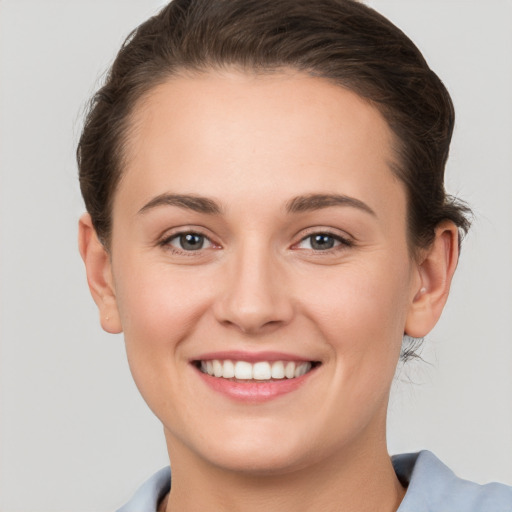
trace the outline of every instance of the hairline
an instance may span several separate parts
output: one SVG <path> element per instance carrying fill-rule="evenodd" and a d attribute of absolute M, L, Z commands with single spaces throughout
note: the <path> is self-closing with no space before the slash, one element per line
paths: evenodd
<path fill-rule="evenodd" d="M 129 156 L 128 147 L 133 136 L 142 122 L 144 109 L 152 95 L 162 86 L 180 78 L 193 79 L 217 73 L 221 74 L 234 72 L 253 77 L 264 76 L 295 76 L 317 78 L 351 92 L 364 102 L 378 111 L 385 122 L 390 136 L 390 152 L 395 158 L 391 161 L 386 162 L 393 176 L 404 186 L 406 198 L 406 235 L 408 248 L 411 256 L 417 259 L 419 252 L 426 247 L 416 240 L 413 232 L 411 215 L 412 203 L 409 188 L 403 178 L 407 173 L 402 155 L 404 142 L 390 123 L 386 114 L 389 108 L 386 104 L 379 103 L 365 96 L 355 87 L 351 87 L 339 80 L 314 70 L 285 64 L 277 66 L 248 66 L 240 63 L 211 62 L 198 65 L 190 65 L 178 64 L 173 68 L 168 67 L 161 70 L 151 82 L 147 81 L 133 92 L 134 100 L 131 104 L 120 128 L 119 149 L 114 162 L 116 171 L 110 194 L 109 214 L 110 218 L 108 232 L 103 243 L 109 249 L 112 236 L 113 220 L 113 209 L 118 190 L 129 166 L 128 160 Z"/>

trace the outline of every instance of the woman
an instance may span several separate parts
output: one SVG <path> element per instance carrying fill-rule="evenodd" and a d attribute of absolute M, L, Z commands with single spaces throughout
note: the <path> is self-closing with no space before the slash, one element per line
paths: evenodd
<path fill-rule="evenodd" d="M 429 452 L 390 458 L 386 447 L 386 412 L 391 383 L 405 337 L 421 339 L 433 328 L 443 309 L 457 263 L 460 239 L 469 226 L 467 208 L 444 192 L 443 177 L 453 125 L 453 107 L 447 91 L 410 40 L 380 14 L 352 0 L 230 0 L 176 0 L 133 32 L 121 49 L 104 86 L 93 99 L 78 149 L 81 188 L 88 212 L 80 220 L 80 250 L 86 266 L 89 285 L 105 331 L 124 334 L 130 368 L 141 394 L 163 424 L 172 470 L 172 488 L 168 469 L 156 474 L 122 510 L 302 510 L 344 511 L 505 510 L 512 507 L 512 489 L 498 484 L 479 486 L 458 479 Z"/>

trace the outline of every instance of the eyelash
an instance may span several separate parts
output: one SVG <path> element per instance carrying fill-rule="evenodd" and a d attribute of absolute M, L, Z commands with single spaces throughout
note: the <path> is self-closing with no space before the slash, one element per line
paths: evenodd
<path fill-rule="evenodd" d="M 302 249 L 305 250 L 312 250 L 316 254 L 331 254 L 335 252 L 349 248 L 354 246 L 354 242 L 338 234 L 333 233 L 328 231 L 315 231 L 309 233 L 305 236 L 296 244 L 292 247 L 296 247 L 301 244 L 307 240 L 310 240 L 310 249 Z M 339 244 L 333 246 L 327 249 L 314 249 L 312 246 L 312 241 L 314 237 L 327 237 L 333 240 Z"/>
<path fill-rule="evenodd" d="M 157 244 L 176 255 L 197 256 L 205 249 L 210 248 L 219 248 L 220 246 L 215 244 L 209 237 L 197 231 L 190 230 L 188 231 L 180 231 L 164 238 Z M 299 242 L 292 245 L 292 248 L 299 250 L 310 250 L 317 254 L 331 254 L 335 252 L 349 248 L 354 246 L 354 242 L 346 238 L 328 231 L 314 231 L 301 238 Z M 188 250 L 176 247 L 171 244 L 174 240 L 178 240 L 189 235 L 201 238 L 203 242 L 199 248 L 195 250 Z M 327 249 L 314 249 L 312 246 L 313 237 L 324 237 L 332 239 L 337 244 Z M 310 239 L 310 247 L 305 249 L 299 249 L 297 246 Z M 205 242 L 209 244 L 209 247 L 204 247 Z"/>
<path fill-rule="evenodd" d="M 205 248 L 217 247 L 211 240 L 209 237 L 199 232 L 192 230 L 187 230 L 185 231 L 181 231 L 165 237 L 160 241 L 158 243 L 159 246 L 177 255 L 194 256 L 200 255 L 203 251 L 204 247 L 203 246 L 205 242 L 211 245 Z M 199 249 L 193 250 L 188 250 L 181 248 L 175 247 L 171 244 L 173 240 L 178 240 L 189 235 L 202 238 L 203 243 Z"/>

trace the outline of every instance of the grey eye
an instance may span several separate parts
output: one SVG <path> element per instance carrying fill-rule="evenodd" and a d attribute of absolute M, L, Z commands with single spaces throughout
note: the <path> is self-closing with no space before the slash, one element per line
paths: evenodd
<path fill-rule="evenodd" d="M 317 251 L 327 251 L 331 249 L 340 248 L 343 246 L 349 247 L 353 245 L 349 240 L 345 239 L 340 236 L 327 233 L 318 232 L 305 237 L 297 244 L 296 248 Z"/>
<path fill-rule="evenodd" d="M 204 236 L 192 233 L 180 235 L 179 240 L 180 245 L 182 249 L 187 250 L 198 250 L 203 248 L 204 242 Z"/>
<path fill-rule="evenodd" d="M 328 234 L 318 233 L 320 234 L 315 234 L 308 237 L 310 245 L 313 250 L 326 250 L 330 249 L 334 247 L 337 241 L 334 237 Z"/>
<path fill-rule="evenodd" d="M 209 240 L 203 235 L 196 233 L 182 233 L 173 237 L 168 243 L 175 248 L 180 249 L 186 251 L 197 251 L 202 249 L 210 245 Z"/>

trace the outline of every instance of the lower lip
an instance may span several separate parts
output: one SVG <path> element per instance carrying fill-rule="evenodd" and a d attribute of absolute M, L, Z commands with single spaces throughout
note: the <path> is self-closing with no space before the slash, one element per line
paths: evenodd
<path fill-rule="evenodd" d="M 205 383 L 213 390 L 235 400 L 244 402 L 257 403 L 265 402 L 294 391 L 301 387 L 310 377 L 316 371 L 316 367 L 305 374 L 297 378 L 260 382 L 254 380 L 248 381 L 234 381 L 227 379 L 211 376 L 202 372 L 198 368 L 196 371 Z"/>

